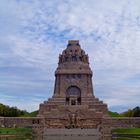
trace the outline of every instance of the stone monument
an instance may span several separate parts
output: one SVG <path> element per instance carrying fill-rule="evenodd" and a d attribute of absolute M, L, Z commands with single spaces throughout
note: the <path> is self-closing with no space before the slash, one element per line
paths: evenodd
<path fill-rule="evenodd" d="M 55 83 L 53 96 L 46 101 L 40 105 L 38 117 L 44 117 L 45 119 L 45 124 L 47 128 L 99 128 L 97 127 L 101 124 L 103 117 L 107 117 L 107 105 L 94 96 L 92 81 L 92 71 L 89 65 L 89 61 L 88 56 L 81 48 L 78 40 L 69 40 L 68 43 L 67 48 L 59 55 L 59 59 L 58 66 L 55 72 Z"/>
<path fill-rule="evenodd" d="M 104 140 L 111 140 L 111 130 L 115 128 L 131 128 L 133 127 L 140 128 L 140 117 L 120 117 L 122 118 L 108 116 L 108 112 L 107 105 L 94 96 L 93 90 L 92 79 L 92 72 L 89 66 L 89 62 L 88 55 L 81 48 L 78 40 L 70 40 L 68 43 L 67 48 L 63 51 L 61 55 L 59 55 L 59 59 L 58 66 L 55 72 L 55 84 L 53 96 L 46 101 L 40 105 L 39 112 L 37 117 L 0 117 L 0 127 L 15 127 L 20 128 L 25 127 L 29 128 L 30 126 L 32 129 L 32 134 L 40 137 L 36 137 L 44 139 L 49 138 L 43 136 L 55 136 L 57 140 L 58 138 L 57 136 L 73 136 L 81 136 L 85 139 L 86 138 L 82 136 L 93 136 L 92 139 L 98 139 L 100 138 Z M 74 137 L 71 138 L 74 139 Z"/>

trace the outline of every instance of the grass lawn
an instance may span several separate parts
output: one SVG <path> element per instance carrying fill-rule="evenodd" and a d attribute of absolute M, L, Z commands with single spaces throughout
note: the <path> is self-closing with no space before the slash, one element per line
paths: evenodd
<path fill-rule="evenodd" d="M 118 129 L 113 129 L 112 133 L 113 132 L 114 133 L 127 134 L 140 134 L 140 128 L 116 128 Z"/>
<path fill-rule="evenodd" d="M 31 128 L 0 128 L 0 134 L 11 134 L 24 133 L 30 133 L 31 132 Z"/>

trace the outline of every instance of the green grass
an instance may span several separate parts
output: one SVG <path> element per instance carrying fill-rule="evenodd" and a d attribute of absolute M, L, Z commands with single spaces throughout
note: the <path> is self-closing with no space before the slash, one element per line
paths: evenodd
<path fill-rule="evenodd" d="M 114 133 L 127 134 L 140 134 L 140 128 L 116 128 L 118 129 L 113 129 L 112 132 Z"/>
<path fill-rule="evenodd" d="M 0 134 L 12 134 L 25 133 L 30 133 L 31 132 L 31 128 L 0 128 Z"/>

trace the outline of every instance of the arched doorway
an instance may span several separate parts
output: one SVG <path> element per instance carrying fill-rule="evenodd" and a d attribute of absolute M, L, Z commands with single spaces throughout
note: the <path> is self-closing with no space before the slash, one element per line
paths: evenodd
<path fill-rule="evenodd" d="M 66 104 L 69 105 L 81 105 L 81 90 L 76 86 L 72 86 L 68 87 L 68 89 L 66 91 Z"/>

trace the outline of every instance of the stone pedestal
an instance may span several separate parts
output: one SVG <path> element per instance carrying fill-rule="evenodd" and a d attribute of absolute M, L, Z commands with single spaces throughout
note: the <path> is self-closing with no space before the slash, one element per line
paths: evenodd
<path fill-rule="evenodd" d="M 102 140 L 112 140 L 111 128 L 110 127 L 102 126 L 101 131 L 102 136 Z"/>

